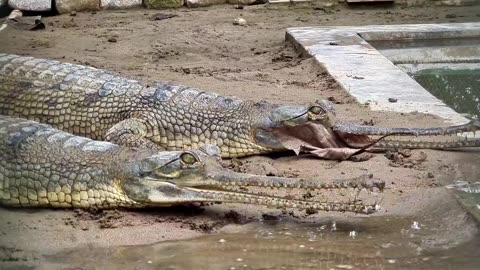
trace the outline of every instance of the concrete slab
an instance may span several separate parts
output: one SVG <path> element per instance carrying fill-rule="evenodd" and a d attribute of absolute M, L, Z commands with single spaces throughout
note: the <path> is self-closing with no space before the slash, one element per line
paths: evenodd
<path fill-rule="evenodd" d="M 362 104 L 368 104 L 372 110 L 382 110 L 409 113 L 414 112 L 428 113 L 442 117 L 451 124 L 465 124 L 468 120 L 450 108 L 431 94 L 367 42 L 371 40 L 390 40 L 440 38 L 480 37 L 480 23 L 460 23 L 458 24 L 430 24 L 408 25 L 379 25 L 352 27 L 345 26 L 341 27 L 300 27 L 287 29 L 286 38 L 306 53 L 314 57 L 338 81 L 340 85 Z M 394 98 L 399 100 L 395 103 L 389 103 L 388 98 Z"/>
<path fill-rule="evenodd" d="M 52 7 L 52 1 L 50 0 L 37 0 L 33 1 L 29 0 L 9 0 L 8 3 L 9 5 L 12 9 L 16 9 L 24 11 L 50 11 Z"/>

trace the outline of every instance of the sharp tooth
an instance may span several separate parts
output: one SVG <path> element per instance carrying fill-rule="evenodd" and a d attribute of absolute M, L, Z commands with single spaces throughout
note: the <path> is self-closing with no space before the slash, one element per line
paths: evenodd
<path fill-rule="evenodd" d="M 465 135 L 466 137 L 471 138 L 476 138 L 476 132 L 474 131 L 472 132 L 466 132 Z"/>

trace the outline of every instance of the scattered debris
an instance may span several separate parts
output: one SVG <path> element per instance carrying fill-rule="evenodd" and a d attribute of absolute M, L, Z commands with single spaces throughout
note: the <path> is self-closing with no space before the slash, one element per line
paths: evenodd
<path fill-rule="evenodd" d="M 413 221 L 413 224 L 411 225 L 411 229 L 420 230 L 421 228 L 420 229 L 420 225 L 417 221 Z"/>
<path fill-rule="evenodd" d="M 332 96 L 331 96 L 327 98 L 327 100 L 335 104 L 344 104 L 344 102 L 340 100 L 339 100 L 336 98 Z"/>
<path fill-rule="evenodd" d="M 244 26 L 247 24 L 246 20 L 242 18 L 237 18 L 233 21 L 233 25 L 237 25 Z"/>
<path fill-rule="evenodd" d="M 216 226 L 223 223 L 224 222 L 221 221 L 217 222 L 206 222 L 198 224 L 196 223 L 192 223 L 188 224 L 191 226 L 189 228 L 192 230 L 199 231 L 205 233 L 209 233 L 213 232 Z"/>
<path fill-rule="evenodd" d="M 424 151 L 416 152 L 412 153 L 412 151 L 408 149 L 400 149 L 396 150 L 390 150 L 385 153 L 385 157 L 390 160 L 389 166 L 394 167 L 400 167 L 409 168 L 420 169 L 420 165 L 427 159 L 427 155 Z"/>
<path fill-rule="evenodd" d="M 369 160 L 374 157 L 374 154 L 368 153 L 361 153 L 356 155 L 349 157 L 351 158 L 347 159 L 353 162 L 364 162 Z"/>
<path fill-rule="evenodd" d="M 156 21 L 163 20 L 179 16 L 175 14 L 173 14 L 157 13 L 155 14 L 153 14 L 150 18 L 151 21 Z"/>
<path fill-rule="evenodd" d="M 281 218 L 282 217 L 274 215 L 268 214 L 262 214 L 262 219 L 265 221 L 279 221 Z"/>
<path fill-rule="evenodd" d="M 271 176 L 281 176 L 280 172 L 273 166 L 273 162 L 269 160 L 267 161 L 257 161 L 243 160 L 234 158 L 228 162 L 224 162 L 224 167 L 240 173 L 246 173 L 258 175 Z"/>
<path fill-rule="evenodd" d="M 67 21 L 63 23 L 62 27 L 65 28 L 71 28 L 76 27 L 78 26 L 76 22 L 75 23 L 73 16 L 70 21 Z"/>
<path fill-rule="evenodd" d="M 1 27 L 0 25 L 0 30 L 4 29 L 7 25 L 11 26 L 17 29 L 22 30 L 32 31 L 44 29 L 46 28 L 45 24 L 41 21 L 42 17 L 40 16 L 35 16 L 23 17 L 22 11 L 18 10 L 13 10 L 2 25 Z"/>
<path fill-rule="evenodd" d="M 369 121 L 365 120 L 363 121 L 363 125 L 374 126 L 374 122 L 373 119 L 372 119 L 368 120 Z"/>
<path fill-rule="evenodd" d="M 311 208 L 307 208 L 305 211 L 305 212 L 307 216 L 310 215 L 317 214 L 319 211 L 315 209 Z"/>
<path fill-rule="evenodd" d="M 225 218 L 231 221 L 236 224 L 245 224 L 249 222 L 250 220 L 245 216 L 237 212 L 237 211 L 232 210 L 226 213 L 225 214 Z"/>

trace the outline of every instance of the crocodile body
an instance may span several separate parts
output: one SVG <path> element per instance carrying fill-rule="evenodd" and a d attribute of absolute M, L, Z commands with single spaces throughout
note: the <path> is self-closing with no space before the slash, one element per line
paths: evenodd
<path fill-rule="evenodd" d="M 97 140 L 106 140 L 125 145 L 172 150 L 194 149 L 206 144 L 215 144 L 221 149 L 223 157 L 230 157 L 267 152 L 271 150 L 252 142 L 249 132 L 257 119 L 268 104 L 256 103 L 204 92 L 194 88 L 169 84 L 146 85 L 134 80 L 129 80 L 106 71 L 84 66 L 61 63 L 55 61 L 0 54 L 0 114 L 21 117 L 52 125 L 57 128 L 73 134 Z"/>
<path fill-rule="evenodd" d="M 166 206 L 195 202 L 227 202 L 265 205 L 278 207 L 371 213 L 376 210 L 377 205 L 367 205 L 358 200 L 340 202 L 331 198 L 314 198 L 310 200 L 281 197 L 277 195 L 280 190 L 295 190 L 327 192 L 331 190 L 374 188 L 383 189 L 384 182 L 356 179 L 341 181 L 325 182 L 277 177 L 269 177 L 236 173 L 223 169 L 219 163 L 219 149 L 212 145 L 207 145 L 195 151 L 170 151 L 158 152 L 154 149 L 126 147 L 73 135 L 33 121 L 0 115 L 0 204 L 8 206 L 22 207 L 99 208 L 132 208 Z M 253 188 L 274 188 L 273 196 L 262 192 L 248 191 Z"/>
<path fill-rule="evenodd" d="M 213 144 L 220 148 L 222 157 L 237 157 L 292 149 L 279 140 L 278 132 L 304 135 L 296 131 L 299 126 L 315 125 L 317 136 L 316 145 L 303 146 L 321 157 L 335 159 L 346 159 L 367 145 L 382 149 L 391 148 L 437 148 L 441 149 L 480 146 L 480 139 L 464 139 L 462 135 L 442 141 L 430 139 L 438 135 L 455 135 L 480 130 L 480 121 L 473 121 L 468 124 L 454 127 L 425 129 L 399 128 L 392 129 L 334 123 L 335 110 L 327 100 L 306 105 L 278 105 L 265 102 L 243 101 L 234 97 L 224 97 L 185 86 L 161 83 L 150 86 L 135 80 L 130 80 L 101 69 L 49 60 L 0 53 L 0 114 L 24 118 L 51 125 L 56 128 L 73 134 L 97 140 L 109 141 L 121 145 L 162 150 L 177 150 L 196 149 L 204 145 Z M 380 141 L 369 139 L 371 135 L 380 137 L 400 134 L 402 138 L 387 138 Z M 419 141 L 409 139 L 424 136 L 425 140 Z"/>

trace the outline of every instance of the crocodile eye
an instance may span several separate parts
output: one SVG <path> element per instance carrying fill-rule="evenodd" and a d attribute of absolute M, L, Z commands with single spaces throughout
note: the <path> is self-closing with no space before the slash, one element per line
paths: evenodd
<path fill-rule="evenodd" d="M 199 161 L 199 160 L 196 156 L 191 153 L 187 152 L 183 153 L 180 156 L 181 161 L 188 165 L 192 165 Z"/>
<path fill-rule="evenodd" d="M 316 115 L 323 113 L 325 113 L 325 110 L 319 106 L 312 106 L 311 108 L 310 106 L 309 112 Z"/>

